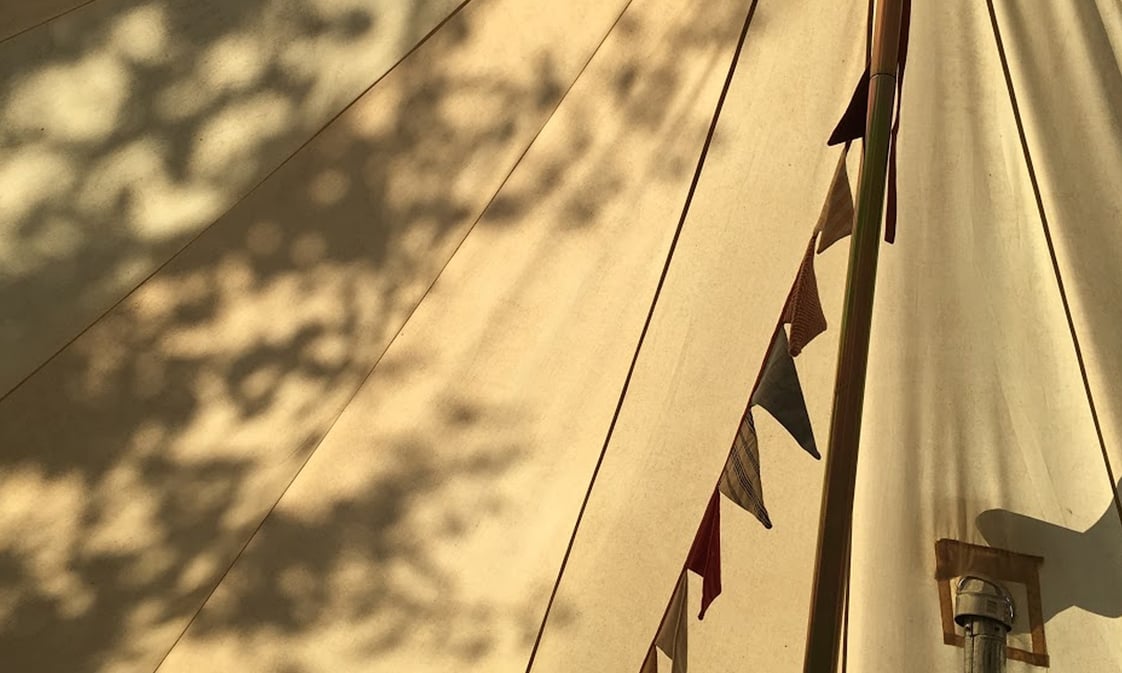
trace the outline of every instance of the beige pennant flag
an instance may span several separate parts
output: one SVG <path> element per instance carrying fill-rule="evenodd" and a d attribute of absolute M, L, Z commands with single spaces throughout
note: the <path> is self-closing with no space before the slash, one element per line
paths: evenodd
<path fill-rule="evenodd" d="M 672 673 L 687 673 L 688 631 L 687 605 L 688 583 L 687 574 L 684 569 L 681 574 L 669 607 L 657 634 L 656 643 L 657 647 L 672 660 Z"/>
<path fill-rule="evenodd" d="M 820 233 L 817 253 L 821 253 L 837 241 L 852 234 L 855 218 L 854 202 L 848 175 L 846 162 L 849 146 L 848 142 L 843 149 L 822 210 L 815 231 Z"/>

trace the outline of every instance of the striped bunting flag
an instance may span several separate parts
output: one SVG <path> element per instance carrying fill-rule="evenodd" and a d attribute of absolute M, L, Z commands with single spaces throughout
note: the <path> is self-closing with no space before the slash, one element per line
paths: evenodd
<path fill-rule="evenodd" d="M 773 527 L 763 500 L 760 464 L 757 438 L 750 406 L 742 419 L 719 482 L 719 491 L 733 502 L 753 515 L 768 529 Z"/>

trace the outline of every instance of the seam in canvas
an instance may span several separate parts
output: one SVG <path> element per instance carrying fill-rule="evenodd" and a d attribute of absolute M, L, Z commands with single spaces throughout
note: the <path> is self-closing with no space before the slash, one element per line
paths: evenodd
<path fill-rule="evenodd" d="M 82 9 L 97 0 L 87 0 L 80 4 L 41 20 L 34 24 L 26 27 L 6 37 L 0 39 L 0 46 L 8 41 L 41 27 L 58 19 Z"/>
<path fill-rule="evenodd" d="M 561 107 L 561 103 L 567 98 L 573 87 L 580 79 L 587 69 L 592 60 L 603 46 L 608 37 L 619 23 L 619 19 L 623 17 L 624 13 L 631 4 L 632 0 L 627 0 L 623 10 L 619 12 L 619 15 L 596 46 L 592 51 L 587 60 L 581 67 L 580 70 L 559 99 L 534 135 L 526 145 L 504 177 L 484 207 L 476 217 L 475 221 L 472 221 L 467 230 L 460 239 L 456 247 L 449 256 L 429 285 L 421 296 L 416 302 L 410 312 L 389 341 L 386 346 L 370 368 L 351 394 L 346 403 L 341 408 L 339 412 L 333 419 L 321 436 L 319 441 L 313 447 L 296 472 L 280 494 L 273 505 L 261 519 L 257 526 L 247 539 L 238 552 L 219 578 L 194 614 L 184 627 L 172 645 L 160 660 L 153 671 L 153 673 L 158 673 L 159 667 L 164 665 L 164 663 L 178 645 L 199 616 L 204 608 L 220 585 L 240 559 L 254 539 L 264 526 L 266 521 L 280 503 L 289 489 L 304 470 L 307 464 L 311 461 L 313 456 L 323 443 L 334 427 L 339 421 L 343 414 L 358 395 L 359 391 L 365 386 L 367 382 L 377 369 L 379 364 L 389 350 L 397 340 L 398 336 L 402 334 L 405 330 L 405 326 L 409 323 L 415 313 L 438 282 L 452 260 L 463 245 L 463 241 L 466 241 L 479 222 L 495 202 L 496 198 L 506 184 L 514 173 L 518 166 L 529 152 L 535 141 L 542 135 L 542 131 L 547 127 L 554 116 Z M 433 35 L 473 0 L 463 0 L 456 9 L 428 34 L 424 38 L 420 44 L 410 50 L 410 55 Z"/>
<path fill-rule="evenodd" d="M 554 603 L 597 478 L 622 410 L 644 341 L 648 332 L 694 196 L 737 65 L 759 0 L 751 0 L 743 24 L 737 43 L 732 55 L 726 77 L 712 116 L 706 137 L 701 149 L 694 172 L 673 237 L 669 246 L 662 270 L 651 301 L 644 324 L 639 336 L 603 443 L 580 508 L 557 575 L 525 669 L 527 673 L 531 672 Z M 681 575 L 675 577 L 676 584 Z"/>
<path fill-rule="evenodd" d="M 1122 499 L 1119 495 L 1116 478 L 1112 467 L 1078 335 L 1055 248 L 1024 126 L 997 18 L 993 0 L 986 0 L 989 16 L 1017 130 L 1040 220 L 1078 365 L 1109 483 L 1115 507 L 1122 523 Z"/>
<path fill-rule="evenodd" d="M 137 282 L 123 295 L 95 317 L 89 323 L 42 361 L 35 368 L 0 395 L 0 403 L 2 403 L 53 361 L 86 333 L 134 294 L 137 290 L 162 271 L 256 191 L 264 183 L 288 164 L 326 130 L 395 70 L 465 8 L 473 0 L 464 0 L 404 54 L 387 70 L 319 128 L 305 141 L 251 187 L 220 215 L 201 229 L 163 262 Z"/>

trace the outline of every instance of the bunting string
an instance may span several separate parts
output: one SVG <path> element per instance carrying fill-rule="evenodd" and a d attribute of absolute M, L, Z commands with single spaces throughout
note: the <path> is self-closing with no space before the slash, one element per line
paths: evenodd
<path fill-rule="evenodd" d="M 759 451 L 752 410 L 754 405 L 766 409 L 811 456 L 820 459 L 793 357 L 826 328 L 813 267 L 813 257 L 852 232 L 853 215 L 852 195 L 845 166 L 849 142 L 845 142 L 824 206 L 775 329 L 721 474 L 711 496 L 690 549 L 676 588 L 641 668 L 641 673 L 658 673 L 656 647 L 673 660 L 673 673 L 685 673 L 687 627 L 683 612 L 687 598 L 685 570 L 691 571 L 701 576 L 703 587 L 698 619 L 702 619 L 712 602 L 721 592 L 720 525 L 720 494 L 752 514 L 768 529 L 773 526 L 763 499 Z M 784 326 L 791 323 L 793 336 L 789 341 Z"/>
<path fill-rule="evenodd" d="M 720 526 L 720 494 L 757 518 L 767 530 L 773 526 L 763 498 L 760 454 L 752 407 L 757 405 L 768 411 L 810 456 L 820 460 L 794 359 L 815 338 L 827 329 L 814 267 L 814 257 L 854 232 L 855 207 L 846 164 L 852 141 L 864 137 L 868 105 L 869 73 L 867 65 L 845 110 L 826 145 L 843 145 L 822 209 L 788 295 L 725 462 L 696 533 L 674 591 L 639 673 L 658 673 L 657 648 L 672 660 L 674 673 L 686 673 L 688 569 L 703 579 L 699 621 L 721 591 Z M 896 118 L 892 130 L 891 145 L 886 240 L 891 244 L 895 236 L 895 155 L 900 103 L 897 95 Z M 911 0 L 906 0 L 897 85 L 902 86 Z M 783 325 L 791 326 L 790 339 Z"/>

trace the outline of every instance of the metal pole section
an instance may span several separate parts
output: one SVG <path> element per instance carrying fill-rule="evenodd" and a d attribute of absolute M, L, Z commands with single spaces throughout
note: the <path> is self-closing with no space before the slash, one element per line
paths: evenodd
<path fill-rule="evenodd" d="M 870 78 L 869 105 L 854 232 L 851 246 L 840 338 L 840 347 L 829 438 L 814 580 L 803 673 L 831 673 L 837 670 L 842 626 L 860 431 L 878 253 L 896 83 L 897 57 L 902 16 L 902 0 L 876 0 Z"/>
<path fill-rule="evenodd" d="M 1006 649 L 1007 634 L 1012 628 L 1014 620 L 1014 603 L 1011 595 L 1002 585 L 985 577 L 970 574 L 960 580 L 957 587 L 955 621 L 965 629 L 963 673 L 1005 673 Z"/>

